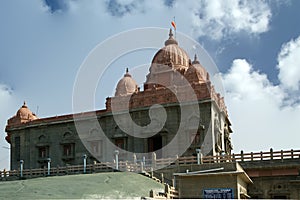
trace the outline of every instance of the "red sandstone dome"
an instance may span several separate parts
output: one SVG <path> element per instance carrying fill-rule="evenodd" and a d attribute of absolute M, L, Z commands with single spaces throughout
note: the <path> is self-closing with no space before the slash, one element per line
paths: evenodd
<path fill-rule="evenodd" d="M 191 82 L 205 82 L 209 81 L 209 74 L 206 70 L 200 63 L 197 59 L 196 53 L 193 61 L 191 66 L 188 69 L 185 74 L 186 78 Z"/>
<path fill-rule="evenodd" d="M 8 125 L 13 124 L 25 123 L 31 121 L 38 119 L 38 117 L 33 113 L 32 112 L 27 106 L 25 102 L 24 103 L 21 108 L 17 111 L 16 115 L 9 119 L 8 121 Z"/>
<path fill-rule="evenodd" d="M 36 115 L 31 112 L 33 111 L 30 111 L 30 110 L 27 106 L 25 101 L 21 108 L 17 111 L 16 116 L 18 118 L 22 120 L 29 120 L 29 121 L 33 120 L 38 119 Z"/>
<path fill-rule="evenodd" d="M 25 102 L 24 103 L 21 108 L 17 111 L 16 115 L 9 119 L 8 122 L 7 126 L 13 125 L 17 125 L 28 122 L 38 119 L 38 117 L 33 113 L 30 110 L 27 106 Z M 9 144 L 10 142 L 10 136 L 9 134 L 4 138 L 6 139 Z"/>
<path fill-rule="evenodd" d="M 138 86 L 136 82 L 129 73 L 127 68 L 124 76 L 118 83 L 116 89 L 115 96 L 124 96 L 128 95 L 133 94 L 133 93 L 138 91 Z"/>
<path fill-rule="evenodd" d="M 180 71 L 182 70 L 186 70 L 189 66 L 190 59 L 188 55 L 185 50 L 178 46 L 178 42 L 173 38 L 172 28 L 171 30 L 170 28 L 169 39 L 165 41 L 165 47 L 162 48 L 157 52 L 152 61 L 152 67 L 157 66 L 158 68 L 160 64 L 165 65 L 169 65 L 171 64 L 173 68 Z"/>

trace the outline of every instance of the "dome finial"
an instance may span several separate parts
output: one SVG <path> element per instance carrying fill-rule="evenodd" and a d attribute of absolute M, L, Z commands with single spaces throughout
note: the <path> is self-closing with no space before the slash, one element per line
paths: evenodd
<path fill-rule="evenodd" d="M 126 71 L 126 73 L 125 73 L 123 78 L 118 82 L 116 89 L 115 96 L 124 96 L 132 94 L 138 91 L 138 87 L 136 82 L 135 81 L 129 73 L 129 70 L 127 66 Z"/>
<path fill-rule="evenodd" d="M 170 40 L 173 36 L 172 28 L 170 28 L 169 34 L 169 38 Z"/>
<path fill-rule="evenodd" d="M 24 100 L 22 107 L 25 108 L 27 108 L 26 101 Z"/>
<path fill-rule="evenodd" d="M 131 77 L 130 73 L 129 75 L 129 70 L 127 66 L 126 71 L 124 75 L 124 77 Z"/>
<path fill-rule="evenodd" d="M 192 64 L 200 64 L 200 63 L 197 58 L 197 55 L 195 53 L 194 58 L 194 62 L 193 60 Z"/>
<path fill-rule="evenodd" d="M 173 33 L 171 28 L 170 27 L 169 35 L 169 39 L 165 41 L 165 46 L 172 44 L 174 44 L 178 45 L 178 43 L 173 37 Z"/>

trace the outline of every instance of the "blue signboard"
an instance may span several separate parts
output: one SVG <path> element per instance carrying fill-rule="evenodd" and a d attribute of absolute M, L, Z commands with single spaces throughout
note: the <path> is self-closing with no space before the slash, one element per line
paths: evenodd
<path fill-rule="evenodd" d="M 233 189 L 231 188 L 214 188 L 212 189 L 204 189 L 203 192 L 203 198 L 206 199 L 233 199 L 234 197 Z"/>

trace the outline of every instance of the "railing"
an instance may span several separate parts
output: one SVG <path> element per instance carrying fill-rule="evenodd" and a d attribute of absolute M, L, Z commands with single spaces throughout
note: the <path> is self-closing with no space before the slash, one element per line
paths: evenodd
<path fill-rule="evenodd" d="M 274 151 L 271 148 L 269 152 L 245 153 L 242 150 L 240 154 L 225 155 L 211 156 L 200 156 L 199 162 L 195 156 L 157 159 L 143 159 L 139 161 L 118 161 L 118 168 L 120 171 L 139 172 L 147 171 L 150 172 L 157 169 L 172 165 L 186 165 L 197 164 L 198 162 L 203 163 L 231 162 L 247 162 L 267 160 L 300 159 L 300 150 Z M 46 176 L 48 175 L 48 168 L 41 168 L 37 169 L 26 169 L 22 170 L 22 177 L 21 176 L 21 170 L 0 171 L 0 180 L 13 180 L 18 178 L 30 178 Z M 79 174 L 84 173 L 84 165 L 72 165 L 74 166 L 54 167 L 50 167 L 50 176 L 58 175 Z M 86 173 L 109 172 L 113 171 L 117 163 L 111 162 L 104 163 L 87 164 L 85 169 Z"/>
<path fill-rule="evenodd" d="M 166 198 L 169 199 L 175 199 L 179 198 L 179 194 L 177 190 L 176 191 L 175 187 L 167 185 L 165 185 L 165 190 Z"/>
<path fill-rule="evenodd" d="M 169 184 L 165 184 L 165 188 L 163 193 L 159 192 L 160 193 L 156 193 L 152 190 L 151 189 L 149 195 L 151 198 L 158 199 L 177 199 L 179 198 L 179 194 L 177 190 L 173 187 L 168 185 Z"/>
<path fill-rule="evenodd" d="M 267 152 L 258 152 L 254 153 L 252 152 L 248 153 L 244 153 L 242 150 L 240 154 L 225 155 L 211 156 L 207 156 L 203 157 L 203 163 L 220 162 L 233 162 L 231 161 L 238 162 L 261 161 L 264 160 L 276 160 L 293 159 L 300 158 L 300 150 L 290 150 L 282 151 L 284 150 L 278 151 L 273 151 L 273 149 L 269 149 L 271 150 Z"/>
<path fill-rule="evenodd" d="M 18 168 L 18 170 L 4 171 L 6 170 L 0 171 L 0 180 L 14 180 L 18 178 L 32 178 L 47 176 L 48 174 L 48 169 L 46 168 L 39 168 L 35 169 L 26 169 L 22 170 L 22 177 L 21 176 L 21 172 Z M 74 174 L 82 174 L 84 173 L 84 169 L 83 165 L 71 165 L 73 166 L 55 167 L 51 167 L 49 172 L 51 176 L 56 176 Z M 114 171 L 113 166 L 109 163 L 95 163 L 97 164 L 92 164 L 86 165 L 86 173 L 103 172 L 109 172 Z"/>

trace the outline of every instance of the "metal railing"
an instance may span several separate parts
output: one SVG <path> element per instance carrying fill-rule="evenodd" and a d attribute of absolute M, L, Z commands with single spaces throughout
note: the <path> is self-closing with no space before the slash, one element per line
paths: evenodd
<path fill-rule="evenodd" d="M 5 171 L 7 170 L 0 171 L 0 180 L 15 180 L 19 178 L 30 178 L 41 177 L 50 175 L 50 176 L 88 173 L 109 172 L 115 171 L 116 167 L 116 162 L 107 162 L 105 163 L 98 163 L 82 165 L 77 165 L 58 167 L 51 167 L 48 175 L 48 169 L 46 168 L 15 170 Z M 201 156 L 201 163 L 233 162 L 247 162 L 267 160 L 300 159 L 300 150 L 273 151 L 273 149 L 267 152 L 245 153 L 242 151 L 238 154 L 225 155 L 209 156 Z M 139 161 L 118 161 L 118 171 L 138 172 L 139 173 L 145 171 L 150 172 L 154 170 L 152 169 L 157 169 L 172 165 L 189 165 L 198 163 L 197 156 L 191 156 L 187 157 L 183 157 L 155 159 L 144 159 L 144 158 Z"/>

